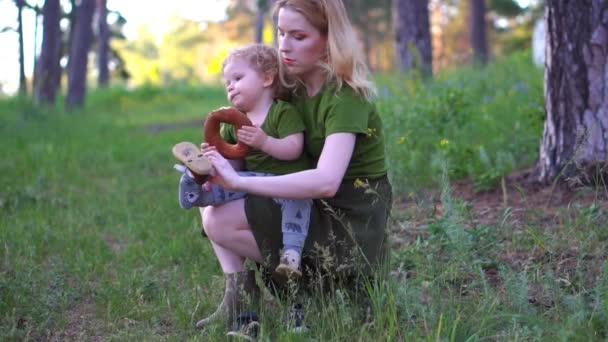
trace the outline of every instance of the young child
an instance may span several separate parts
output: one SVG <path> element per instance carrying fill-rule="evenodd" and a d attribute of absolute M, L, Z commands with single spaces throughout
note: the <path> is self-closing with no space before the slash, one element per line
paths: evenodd
<path fill-rule="evenodd" d="M 275 49 L 261 44 L 253 44 L 233 50 L 223 62 L 222 69 L 228 100 L 236 108 L 247 115 L 254 126 L 245 126 L 236 133 L 233 125 L 223 125 L 220 133 L 224 139 L 231 143 L 242 142 L 252 147 L 251 152 L 244 159 L 244 164 L 236 168 L 248 170 L 239 173 L 250 176 L 261 176 L 292 173 L 310 168 L 309 162 L 303 150 L 304 140 L 304 124 L 300 115 L 291 104 L 280 99 L 288 93 L 279 79 L 279 59 Z M 301 276 L 300 266 L 301 256 L 309 225 L 312 200 L 274 199 L 281 207 L 282 215 L 283 251 L 276 271 L 283 274 Z M 180 179 L 179 192 L 179 201 L 182 208 L 188 209 L 194 206 L 201 207 L 220 204 L 244 197 L 245 193 L 227 191 L 213 183 L 210 189 L 206 189 L 195 182 L 184 166 L 176 168 L 184 173 Z"/>

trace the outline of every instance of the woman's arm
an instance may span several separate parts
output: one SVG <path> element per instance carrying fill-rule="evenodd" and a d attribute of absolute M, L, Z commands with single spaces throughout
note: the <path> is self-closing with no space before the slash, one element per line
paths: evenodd
<path fill-rule="evenodd" d="M 350 161 L 355 145 L 356 135 L 352 133 L 335 133 L 326 137 L 324 146 L 316 168 L 285 175 L 265 177 L 240 177 L 223 157 L 212 148 L 206 149 L 205 154 L 212 163 L 216 171 L 216 175 L 212 180 L 225 188 L 270 197 L 279 197 L 299 199 L 314 198 L 324 198 L 333 197 L 338 190 Z"/>

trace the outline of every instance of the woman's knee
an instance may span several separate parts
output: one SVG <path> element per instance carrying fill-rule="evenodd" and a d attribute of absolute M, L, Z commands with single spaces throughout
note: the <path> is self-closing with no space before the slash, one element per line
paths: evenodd
<path fill-rule="evenodd" d="M 219 232 L 217 227 L 218 223 L 217 215 L 214 211 L 212 206 L 208 206 L 203 208 L 200 208 L 200 212 L 202 224 L 202 228 L 203 232 L 210 240 L 215 241 Z"/>
<path fill-rule="evenodd" d="M 222 246 L 227 241 L 231 239 L 232 232 L 234 232 L 237 228 L 231 220 L 231 217 L 226 215 L 230 213 L 220 207 L 209 206 L 201 209 L 202 223 L 204 232 L 210 240 Z"/>

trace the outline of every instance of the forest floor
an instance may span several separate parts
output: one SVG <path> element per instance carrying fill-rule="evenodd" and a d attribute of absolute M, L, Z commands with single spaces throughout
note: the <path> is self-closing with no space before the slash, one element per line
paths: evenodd
<path fill-rule="evenodd" d="M 531 212 L 536 212 L 538 216 L 537 223 L 543 225 L 550 224 L 553 220 L 558 219 L 562 210 L 574 206 L 582 208 L 596 207 L 602 211 L 608 210 L 608 189 L 600 189 L 584 186 L 572 186 L 563 182 L 547 185 L 540 185 L 529 181 L 527 176 L 530 170 L 524 170 L 512 174 L 505 178 L 503 183 L 491 190 L 485 191 L 476 191 L 473 182 L 468 179 L 456 181 L 450 186 L 452 198 L 465 202 L 467 209 L 468 223 L 472 225 L 485 224 L 491 225 L 500 224 L 501 219 L 504 219 L 505 211 L 509 211 L 509 220 L 514 228 L 520 228 L 524 225 L 531 225 L 529 221 L 523 219 L 525 214 Z M 395 203 L 394 210 L 401 211 L 427 211 L 427 215 L 422 215 L 430 219 L 437 218 L 444 214 L 440 198 L 440 191 L 435 189 L 416 194 L 416 199 L 404 197 L 398 198 Z"/>
<path fill-rule="evenodd" d="M 576 238 L 577 235 L 585 235 L 584 231 L 599 226 L 600 231 L 608 232 L 608 188 L 574 185 L 565 182 L 544 186 L 529 181 L 530 170 L 523 170 L 510 175 L 494 189 L 489 191 L 475 191 L 473 181 L 462 180 L 451 183 L 450 192 L 452 205 L 459 213 L 459 219 L 465 228 L 470 230 L 482 227 L 494 227 L 498 232 L 494 242 L 496 259 L 494 263 L 484 268 L 485 278 L 496 288 L 503 288 L 504 279 L 496 265 L 505 264 L 516 270 L 523 271 L 535 267 L 553 271 L 557 277 L 567 285 L 577 276 L 585 288 L 595 287 L 607 257 L 601 248 L 589 248 L 582 238 Z M 445 215 L 440 190 L 432 190 L 407 198 L 401 198 L 396 201 L 393 210 L 396 223 L 392 229 L 393 248 L 400 249 L 415 243 L 421 236 L 424 240 L 433 234 L 429 228 Z M 531 305 L 540 305 L 550 309 L 554 304 L 541 288 L 531 283 L 528 292 L 528 300 Z M 406 218 L 408 225 L 399 224 L 399 217 Z M 415 272 L 407 273 L 399 276 L 416 277 Z M 608 238 L 603 232 L 598 242 Z"/>

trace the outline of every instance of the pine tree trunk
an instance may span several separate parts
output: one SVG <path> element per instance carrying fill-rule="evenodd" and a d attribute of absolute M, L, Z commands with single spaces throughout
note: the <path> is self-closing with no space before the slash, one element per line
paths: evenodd
<path fill-rule="evenodd" d="M 69 57 L 72 45 L 72 42 L 74 38 L 74 34 L 76 30 L 76 25 L 78 13 L 78 8 L 76 4 L 76 0 L 69 0 L 71 5 L 71 9 L 68 15 L 69 24 L 69 28 L 67 31 L 67 38 L 62 46 L 63 51 L 62 52 L 63 56 L 67 56 L 69 61 Z M 69 74 L 68 67 L 69 69 L 69 65 L 65 65 L 66 74 Z"/>
<path fill-rule="evenodd" d="M 476 63 L 485 64 L 487 63 L 488 54 L 486 32 L 486 22 L 485 18 L 486 12 L 485 0 L 471 0 L 471 10 L 470 8 L 471 18 L 470 22 L 471 24 L 470 31 L 471 43 L 474 55 L 474 59 Z"/>
<path fill-rule="evenodd" d="M 110 34 L 107 22 L 107 0 L 97 0 L 98 26 L 98 41 L 97 54 L 98 76 L 98 87 L 107 87 L 109 80 L 108 58 L 109 52 L 109 44 Z"/>
<path fill-rule="evenodd" d="M 546 117 L 538 167 L 538 179 L 542 182 L 550 182 L 558 176 L 592 182 L 600 167 L 606 167 L 608 159 L 608 0 L 579 0 L 573 1 L 547 0 L 545 14 L 547 38 L 546 45 L 545 92 L 545 107 Z"/>
<path fill-rule="evenodd" d="M 398 67 L 403 71 L 407 71 L 411 69 L 418 69 L 425 75 L 432 75 L 432 55 L 428 4 L 428 0 L 393 0 L 393 12 L 394 18 L 393 22 L 395 34 L 397 59 Z"/>
<path fill-rule="evenodd" d="M 92 36 L 92 21 L 95 8 L 95 0 L 82 0 L 77 9 L 77 18 L 70 48 L 70 54 L 68 64 L 68 91 L 66 101 L 66 107 L 69 109 L 83 105 L 86 92 L 86 81 L 88 61 L 88 55 L 91 44 Z"/>
<path fill-rule="evenodd" d="M 15 0 L 16 5 L 18 9 L 18 29 L 17 29 L 19 44 L 19 96 L 27 96 L 27 80 L 25 74 L 24 49 L 23 24 L 22 15 L 24 4 L 24 0 Z"/>
<path fill-rule="evenodd" d="M 46 104 L 53 104 L 55 99 L 60 80 L 61 72 L 60 62 L 61 36 L 60 21 L 61 15 L 60 0 L 46 0 L 43 7 L 43 38 L 40 57 L 36 69 L 36 87 L 34 93 L 34 99 L 37 103 Z"/>
<path fill-rule="evenodd" d="M 257 10 L 255 24 L 255 42 L 258 43 L 262 43 L 263 38 L 264 20 L 265 15 L 268 1 L 266 0 L 258 0 L 257 5 Z"/>

